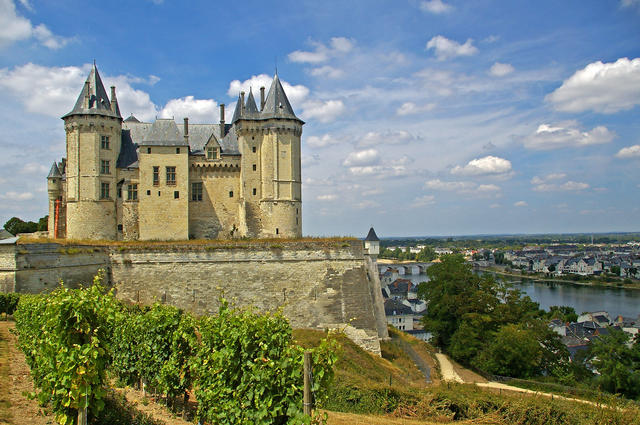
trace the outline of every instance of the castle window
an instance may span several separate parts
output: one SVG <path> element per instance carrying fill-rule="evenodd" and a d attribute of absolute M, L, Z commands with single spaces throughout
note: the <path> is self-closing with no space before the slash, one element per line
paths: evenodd
<path fill-rule="evenodd" d="M 123 226 L 122 224 L 119 224 L 117 225 L 118 231 L 123 231 Z"/>
<path fill-rule="evenodd" d="M 257 194 L 257 189 L 255 188 L 253 188 L 253 195 L 256 196 Z"/>
<path fill-rule="evenodd" d="M 196 183 L 192 183 L 191 189 L 192 188 L 191 196 L 191 200 L 194 201 L 202 201 L 203 197 L 203 183 L 201 182 L 194 182 Z"/>
<path fill-rule="evenodd" d="M 101 186 L 100 199 L 109 199 L 110 197 L 109 183 L 107 182 L 101 182 Z"/>
<path fill-rule="evenodd" d="M 232 198 L 233 196 L 233 191 L 229 191 L 229 197 Z"/>
<path fill-rule="evenodd" d="M 150 190 L 147 190 L 147 196 L 150 196 L 151 192 Z"/>
<path fill-rule="evenodd" d="M 256 147 L 254 147 L 256 146 L 252 147 L 252 152 L 255 153 L 256 153 Z"/>
<path fill-rule="evenodd" d="M 166 184 L 169 185 L 176 185 L 176 167 L 166 167 Z"/>
<path fill-rule="evenodd" d="M 110 149 L 109 136 L 107 136 L 103 135 L 102 137 L 101 135 L 101 148 L 104 149 Z"/>
<path fill-rule="evenodd" d="M 154 186 L 158 186 L 159 184 L 159 168 L 158 166 L 154 166 L 153 169 L 153 184 Z"/>
<path fill-rule="evenodd" d="M 147 154 L 151 154 L 151 148 L 147 148 Z"/>
<path fill-rule="evenodd" d="M 122 189 L 121 185 L 118 185 L 117 188 L 117 196 L 118 198 L 122 198 Z"/>
<path fill-rule="evenodd" d="M 255 171 L 257 170 L 257 165 L 255 164 L 254 163 L 252 167 L 254 172 Z"/>
<path fill-rule="evenodd" d="M 138 191 L 137 184 L 129 184 L 127 187 L 127 199 L 130 201 L 137 201 L 138 199 Z"/>
<path fill-rule="evenodd" d="M 180 148 L 176 148 L 176 154 L 180 154 Z"/>
<path fill-rule="evenodd" d="M 106 160 L 101 160 L 101 166 L 100 173 L 103 174 L 110 174 L 110 161 Z"/>
<path fill-rule="evenodd" d="M 279 229 L 278 228 L 274 229 L 276 230 L 276 235 L 279 234 Z"/>
<path fill-rule="evenodd" d="M 209 160 L 213 160 L 218 159 L 218 153 L 217 148 L 213 147 L 208 147 L 207 150 L 207 159 Z"/>
<path fill-rule="evenodd" d="M 179 199 L 179 191 L 174 191 L 174 199 Z"/>

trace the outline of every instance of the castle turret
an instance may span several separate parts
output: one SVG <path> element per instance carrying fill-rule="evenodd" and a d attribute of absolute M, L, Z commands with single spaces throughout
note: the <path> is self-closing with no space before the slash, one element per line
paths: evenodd
<path fill-rule="evenodd" d="M 48 196 L 49 204 L 48 230 L 50 238 L 58 238 L 62 236 L 60 233 L 60 222 L 63 190 L 62 185 L 62 174 L 57 164 L 54 162 L 47 177 Z"/>
<path fill-rule="evenodd" d="M 66 176 L 66 204 L 67 210 L 66 237 L 72 239 L 117 239 L 116 213 L 117 181 L 116 166 L 121 144 L 122 119 L 115 94 L 115 87 L 112 87 L 110 101 L 94 62 L 84 86 L 72 111 L 62 117 L 65 123 L 67 153 Z"/>
<path fill-rule="evenodd" d="M 371 256 L 373 261 L 375 262 L 379 253 L 379 239 L 376 234 L 372 226 L 369 231 L 367 236 L 364 241 L 364 247 L 367 254 Z"/>

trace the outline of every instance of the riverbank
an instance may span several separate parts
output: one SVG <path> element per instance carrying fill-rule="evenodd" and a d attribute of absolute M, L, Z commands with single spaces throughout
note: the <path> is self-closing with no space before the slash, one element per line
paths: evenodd
<path fill-rule="evenodd" d="M 623 281 L 613 282 L 605 282 L 593 280 L 585 281 L 576 281 L 565 279 L 556 279 L 536 274 L 532 275 L 528 274 L 515 273 L 511 273 L 492 267 L 478 267 L 477 269 L 481 271 L 486 271 L 501 275 L 515 277 L 521 279 L 526 279 L 535 282 L 554 282 L 566 284 L 593 287 L 613 288 L 626 289 L 631 289 L 640 290 L 640 283 L 625 284 Z"/>

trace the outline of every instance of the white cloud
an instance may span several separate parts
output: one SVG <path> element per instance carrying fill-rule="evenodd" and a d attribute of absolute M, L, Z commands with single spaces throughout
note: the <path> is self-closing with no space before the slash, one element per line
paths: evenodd
<path fill-rule="evenodd" d="M 485 193 L 497 192 L 502 191 L 500 187 L 494 184 L 481 184 L 480 186 L 479 184 L 475 190 L 478 192 Z"/>
<path fill-rule="evenodd" d="M 385 145 L 395 145 L 408 143 L 419 138 L 404 130 L 389 130 L 391 131 L 373 132 L 367 132 L 356 144 L 361 147 Z"/>
<path fill-rule="evenodd" d="M 514 206 L 519 207 L 524 207 L 528 206 L 527 202 L 520 200 L 522 201 L 518 201 L 514 203 Z"/>
<path fill-rule="evenodd" d="M 382 179 L 396 177 L 402 177 L 407 175 L 407 171 L 405 166 L 401 165 L 384 166 L 380 165 L 366 165 L 364 166 L 352 166 L 348 168 L 350 174 L 357 177 L 368 176 L 372 176 L 378 179 Z"/>
<path fill-rule="evenodd" d="M 70 39 L 55 35 L 43 24 L 34 26 L 29 19 L 18 15 L 13 0 L 0 0 L 0 47 L 4 47 L 19 41 L 34 38 L 47 48 L 52 49 L 59 49 L 68 43 Z M 31 8 L 28 2 L 21 1 L 22 5 L 29 9 Z"/>
<path fill-rule="evenodd" d="M 426 182 L 425 184 L 425 188 L 429 189 L 445 191 L 469 191 L 477 186 L 474 182 L 458 181 L 452 181 L 446 182 L 439 179 L 434 179 Z"/>
<path fill-rule="evenodd" d="M 425 196 L 418 197 L 414 199 L 412 203 L 412 207 L 420 207 L 430 205 L 435 203 L 435 196 L 431 195 L 423 195 Z"/>
<path fill-rule="evenodd" d="M 343 162 L 343 165 L 348 167 L 359 166 L 365 166 L 374 165 L 378 163 L 380 159 L 379 152 L 375 149 L 368 149 L 360 151 L 351 152 Z"/>
<path fill-rule="evenodd" d="M 490 208 L 494 209 L 502 207 L 501 206 L 501 204 L 495 203 L 493 204 L 492 205 L 491 203 Z"/>
<path fill-rule="evenodd" d="M 505 76 L 513 72 L 514 68 L 511 64 L 495 62 L 492 66 L 489 71 L 489 74 L 496 77 L 500 77 Z"/>
<path fill-rule="evenodd" d="M 33 162 L 29 162 L 24 165 L 21 170 L 21 173 L 28 174 L 39 174 L 48 173 L 49 169 L 49 168 L 41 164 Z"/>
<path fill-rule="evenodd" d="M 261 74 L 259 75 L 255 75 L 245 81 L 235 80 L 231 81 L 227 94 L 232 97 L 237 97 L 241 91 L 245 91 L 248 94 L 251 87 L 258 103 L 259 103 L 260 87 L 265 87 L 265 96 L 266 96 L 274 78 L 266 74 Z M 303 85 L 293 85 L 285 81 L 281 81 L 282 85 L 289 100 L 294 108 L 305 100 L 309 94 L 309 89 Z"/>
<path fill-rule="evenodd" d="M 437 14 L 441 14 L 446 13 L 452 10 L 452 6 L 442 2 L 442 0 L 430 0 L 426 1 L 422 1 L 420 5 L 420 9 L 426 12 Z"/>
<path fill-rule="evenodd" d="M 580 112 L 590 110 L 596 112 L 608 114 L 630 109 L 640 104 L 640 58 L 630 60 L 626 58 L 620 58 L 614 63 L 593 62 L 575 73 L 553 92 L 546 96 L 546 100 L 552 103 L 557 110 L 568 112 Z"/>
<path fill-rule="evenodd" d="M 340 78 L 344 75 L 344 71 L 335 68 L 327 65 L 321 67 L 315 68 L 310 71 L 310 74 L 317 77 L 326 77 L 332 79 L 336 79 Z"/>
<path fill-rule="evenodd" d="M 311 44 L 316 48 L 312 51 L 305 51 L 297 50 L 289 54 L 288 57 L 290 61 L 300 63 L 308 63 L 315 64 L 324 62 L 333 57 L 345 54 L 351 51 L 354 46 L 354 42 L 348 38 L 342 37 L 332 37 L 328 47 L 324 43 L 312 41 Z"/>
<path fill-rule="evenodd" d="M 634 146 L 625 147 L 621 149 L 620 150 L 616 155 L 616 157 L 621 158 L 635 158 L 640 157 L 640 145 L 632 145 Z"/>
<path fill-rule="evenodd" d="M 510 161 L 503 158 L 492 156 L 486 156 L 486 157 L 474 159 L 470 161 L 464 166 L 456 166 L 450 172 L 455 175 L 464 175 L 468 176 L 485 175 L 494 175 L 510 173 L 512 170 L 512 166 Z"/>
<path fill-rule="evenodd" d="M 437 104 L 434 103 L 429 103 L 425 105 L 417 105 L 412 102 L 405 102 L 396 110 L 396 114 L 400 116 L 412 115 L 433 110 Z"/>
<path fill-rule="evenodd" d="M 334 137 L 329 134 L 325 134 L 321 137 L 317 136 L 311 136 L 306 138 L 305 141 L 308 146 L 315 148 L 321 148 L 333 145 L 340 143 L 339 139 Z"/>
<path fill-rule="evenodd" d="M 342 100 L 329 100 L 325 101 L 317 100 L 310 100 L 302 104 L 303 110 L 301 116 L 306 119 L 316 119 L 320 122 L 325 123 L 329 122 L 333 120 L 345 111 L 345 107 Z"/>
<path fill-rule="evenodd" d="M 161 118 L 174 118 L 180 122 L 183 118 L 188 117 L 192 123 L 209 123 L 218 121 L 219 111 L 217 102 L 211 99 L 195 99 L 194 96 L 187 96 L 183 98 L 169 100 L 162 110 L 157 114 Z"/>
<path fill-rule="evenodd" d="M 541 177 L 535 176 L 530 180 L 534 191 L 542 192 L 563 191 L 578 191 L 588 189 L 590 186 L 586 183 L 572 181 L 570 180 L 563 183 L 556 182 L 559 180 L 563 180 L 567 177 L 565 173 L 554 173 Z"/>
<path fill-rule="evenodd" d="M 437 35 L 428 42 L 426 46 L 427 51 L 434 48 L 437 59 L 442 61 L 457 56 L 470 56 L 476 54 L 478 50 L 475 46 L 472 45 L 472 39 L 468 39 L 463 45 L 453 40 L 448 39 L 442 35 Z"/>
<path fill-rule="evenodd" d="M 33 199 L 34 197 L 33 193 L 29 192 L 19 192 L 9 191 L 4 194 L 0 194 L 0 198 L 3 199 L 14 201 L 24 201 Z"/>
<path fill-rule="evenodd" d="M 323 201 L 333 201 L 337 199 L 337 196 L 334 194 L 327 194 L 325 195 L 318 195 L 316 198 L 316 200 Z"/>
<path fill-rule="evenodd" d="M 524 139 L 524 147 L 535 150 L 548 150 L 566 147 L 580 147 L 611 142 L 615 138 L 615 133 L 602 126 L 598 126 L 589 131 L 584 132 L 577 129 L 577 123 L 573 121 L 553 125 L 545 124 L 540 124 L 535 133 L 529 136 Z"/>
<path fill-rule="evenodd" d="M 536 176 L 533 177 L 531 181 L 532 184 L 537 185 L 542 184 L 549 181 L 560 180 L 566 178 L 566 174 L 564 173 L 553 173 L 542 177 Z"/>
<path fill-rule="evenodd" d="M 639 7 L 640 9 L 640 0 L 621 0 L 621 6 L 624 7 Z"/>

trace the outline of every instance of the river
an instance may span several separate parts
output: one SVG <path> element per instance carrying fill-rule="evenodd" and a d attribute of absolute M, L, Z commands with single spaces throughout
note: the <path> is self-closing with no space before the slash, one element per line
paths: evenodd
<path fill-rule="evenodd" d="M 536 281 L 510 276 L 496 275 L 496 278 L 508 281 L 534 301 L 540 304 L 541 308 L 548 310 L 551 305 L 564 305 L 573 307 L 578 314 L 584 312 L 607 311 L 613 320 L 617 315 L 636 318 L 640 315 L 640 290 L 607 287 L 587 286 L 567 283 Z M 412 280 L 415 284 L 428 280 L 425 274 L 405 275 L 399 277 Z"/>

